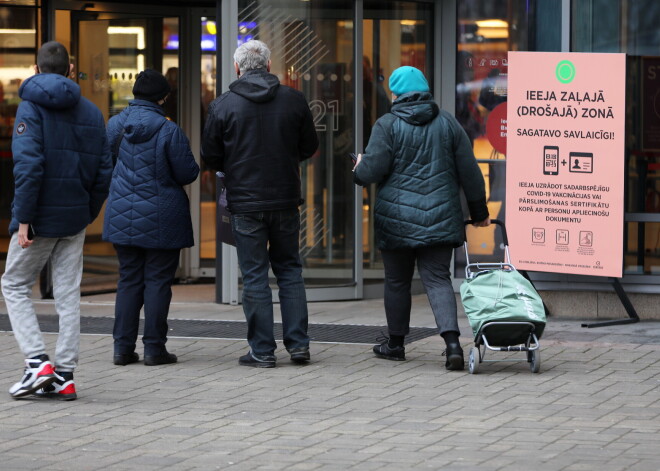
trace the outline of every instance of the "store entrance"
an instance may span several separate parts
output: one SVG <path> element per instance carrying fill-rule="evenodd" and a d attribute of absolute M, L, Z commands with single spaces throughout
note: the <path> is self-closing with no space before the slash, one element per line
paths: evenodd
<path fill-rule="evenodd" d="M 132 89 L 137 74 L 146 68 L 151 68 L 162 72 L 168 79 L 173 90 L 177 89 L 179 65 L 178 44 L 174 47 L 162 40 L 168 37 L 178 37 L 179 19 L 175 12 L 171 15 L 147 16 L 142 14 L 94 11 L 57 10 L 55 18 L 56 39 L 68 47 L 74 67 L 74 80 L 80 85 L 82 95 L 94 103 L 102 112 L 106 121 L 123 110 L 133 98 Z M 83 279 L 81 287 L 83 294 L 89 294 L 115 290 L 118 277 L 118 264 L 113 246 L 102 240 L 104 210 L 100 215 L 87 229 L 84 250 L 84 264 Z M 173 121 L 178 121 L 178 101 L 176 92 L 167 103 L 166 112 Z"/>

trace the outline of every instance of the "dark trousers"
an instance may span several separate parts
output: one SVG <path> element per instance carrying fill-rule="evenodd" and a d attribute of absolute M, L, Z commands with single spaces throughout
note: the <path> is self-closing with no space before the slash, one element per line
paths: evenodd
<path fill-rule="evenodd" d="M 452 247 L 442 246 L 432 246 L 413 249 L 381 250 L 384 265 L 385 277 L 385 288 L 384 301 L 389 335 L 406 336 L 409 332 L 411 305 L 411 286 L 415 263 L 417 263 L 419 274 L 426 291 L 440 334 L 450 331 L 459 332 L 456 301 L 449 270 L 453 251 Z"/>
<path fill-rule="evenodd" d="M 115 320 L 113 332 L 115 354 L 130 353 L 135 351 L 138 333 L 140 311 L 144 305 L 145 320 L 143 337 L 144 355 L 152 356 L 165 354 L 168 328 L 167 320 L 172 293 L 171 288 L 179 261 L 179 249 L 167 250 L 114 245 L 120 265 L 119 270 L 120 278 L 118 284 L 115 308 Z"/>
<path fill-rule="evenodd" d="M 272 293 L 269 283 L 269 264 L 277 280 L 282 319 L 283 337 L 284 346 L 289 349 L 309 347 L 308 326 L 308 313 L 305 288 L 302 273 L 302 265 L 299 253 L 300 215 L 297 208 L 288 210 L 278 210 L 237 214 L 231 215 L 232 229 L 236 242 L 238 260 L 242 272 L 243 282 L 242 304 L 248 327 L 247 339 L 253 354 L 261 356 L 272 356 L 276 348 L 276 343 L 273 330 L 273 314 Z"/>

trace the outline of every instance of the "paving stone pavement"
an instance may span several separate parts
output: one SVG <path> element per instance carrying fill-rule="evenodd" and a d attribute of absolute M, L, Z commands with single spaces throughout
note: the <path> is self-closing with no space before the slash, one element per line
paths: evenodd
<path fill-rule="evenodd" d="M 4 471 L 44 469 L 53 470 L 320 470 L 432 469 L 437 470 L 591 470 L 608 471 L 623 470 L 658 471 L 660 464 L 660 323 L 655 322 L 582 330 L 579 321 L 550 319 L 541 343 L 541 373 L 532 375 L 527 362 L 501 362 L 483 365 L 478 375 L 445 371 L 441 354 L 444 342 L 436 336 L 407 345 L 407 362 L 391 362 L 374 358 L 369 345 L 312 343 L 312 362 L 304 366 L 293 365 L 280 347 L 277 369 L 239 367 L 236 359 L 247 350 L 245 341 L 171 337 L 167 347 L 179 356 L 179 364 L 152 367 L 136 364 L 120 367 L 111 364 L 112 338 L 104 335 L 82 335 L 81 362 L 75 377 L 80 399 L 70 402 L 35 399 L 13 400 L 4 392 L 0 404 L 0 469 Z M 383 325 L 382 300 L 310 304 L 311 321 Z M 240 318 L 240 307 L 189 301 L 175 301 L 170 318 Z M 7 388 L 21 377 L 22 357 L 11 333 L 0 333 L 0 385 Z M 84 300 L 83 315 L 112 315 L 112 299 L 100 297 Z M 424 297 L 414 299 L 413 326 L 434 325 Z M 461 316 L 464 348 L 471 346 L 466 320 Z M 522 359 L 521 354 L 491 354 L 492 359 Z M 48 301 L 37 304 L 39 312 L 54 312 Z M 45 335 L 51 353 L 57 336 Z"/>

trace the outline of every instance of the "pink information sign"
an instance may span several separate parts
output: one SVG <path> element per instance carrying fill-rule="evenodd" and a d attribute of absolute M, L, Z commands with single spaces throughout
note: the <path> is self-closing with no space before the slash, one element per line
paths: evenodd
<path fill-rule="evenodd" d="M 616 277 L 622 277 L 623 251 L 625 105 L 625 54 L 518 52 L 509 52 L 507 128 L 506 217 L 512 263 L 519 269 L 563 273 Z"/>

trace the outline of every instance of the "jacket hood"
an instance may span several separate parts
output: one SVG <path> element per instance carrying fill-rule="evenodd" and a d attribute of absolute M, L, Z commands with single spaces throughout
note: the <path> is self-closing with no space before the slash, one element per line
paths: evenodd
<path fill-rule="evenodd" d="M 128 108 L 124 111 L 127 116 L 123 123 L 123 127 L 125 130 L 125 139 L 132 143 L 136 143 L 145 142 L 151 139 L 160 129 L 167 120 L 163 110 L 158 104 L 149 101 L 136 99 L 129 102 Z"/>
<path fill-rule="evenodd" d="M 79 102 L 81 95 L 81 91 L 78 84 L 64 76 L 58 74 L 46 73 L 40 73 L 26 79 L 21 85 L 19 89 L 19 96 L 21 99 L 35 103 L 46 108 L 57 109 L 64 109 L 73 107 Z"/>
<path fill-rule="evenodd" d="M 427 92 L 409 92 L 398 97 L 394 102 L 391 111 L 394 115 L 413 125 L 422 126 L 433 120 L 439 113 L 439 107 L 433 100 L 433 96 Z"/>
<path fill-rule="evenodd" d="M 230 84 L 229 90 L 251 101 L 259 103 L 270 101 L 274 98 L 280 83 L 276 75 L 271 74 L 264 69 L 257 69 L 245 73 L 237 80 Z"/>

